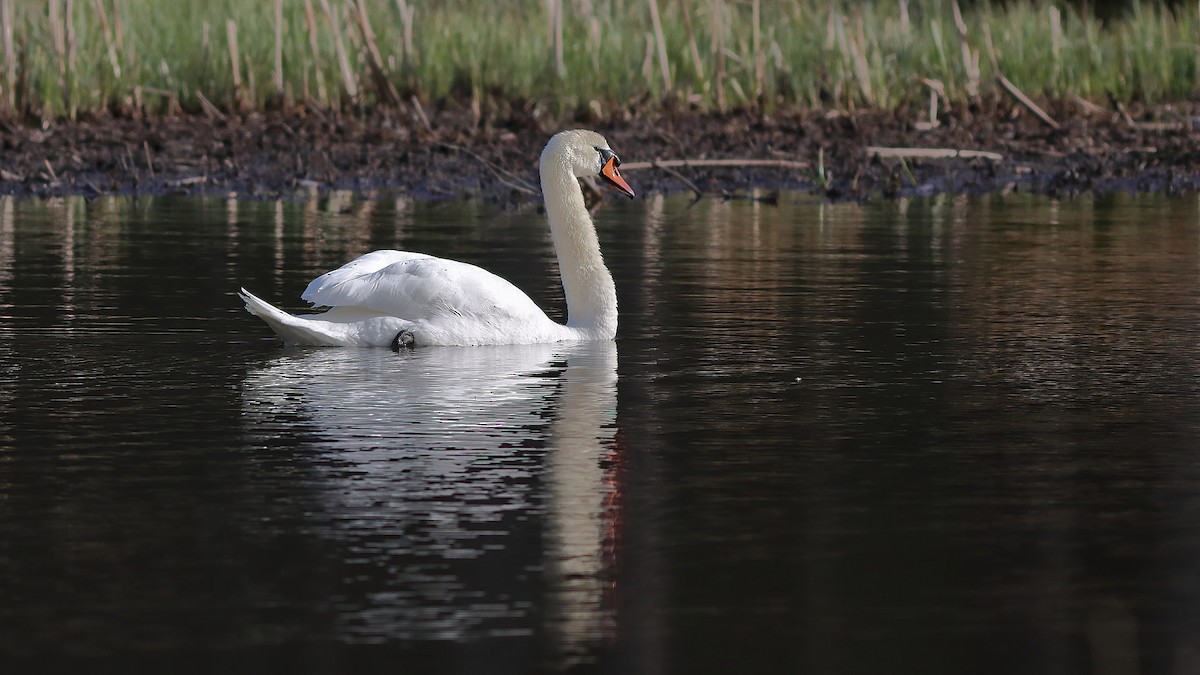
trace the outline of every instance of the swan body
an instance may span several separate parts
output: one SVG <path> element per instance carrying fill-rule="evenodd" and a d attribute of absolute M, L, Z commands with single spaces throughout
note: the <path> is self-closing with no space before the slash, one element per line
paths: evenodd
<path fill-rule="evenodd" d="M 594 226 L 576 178 L 597 174 L 631 198 L 634 193 L 618 172 L 620 161 L 600 134 L 584 130 L 571 130 L 554 135 L 542 153 L 539 168 L 552 239 L 557 254 L 568 311 L 566 325 L 551 320 L 526 294 L 504 279 L 472 264 L 412 252 L 389 250 L 373 251 L 313 280 L 301 296 L 314 306 L 330 308 L 321 314 L 291 315 L 242 289 L 239 294 L 249 312 L 263 319 L 286 344 L 341 346 L 390 346 L 407 330 L 409 340 L 418 345 L 482 345 L 546 343 L 570 340 L 612 340 L 618 323 L 615 285 L 602 257 Z"/>

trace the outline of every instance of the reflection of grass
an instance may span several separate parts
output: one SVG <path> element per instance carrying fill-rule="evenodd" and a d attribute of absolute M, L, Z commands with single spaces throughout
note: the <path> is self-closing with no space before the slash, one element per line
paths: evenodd
<path fill-rule="evenodd" d="M 970 4 L 959 21 L 952 4 L 892 0 L 861 4 L 845 0 L 305 0 L 53 0 L 44 3 L 0 0 L 0 108 L 32 115 L 74 115 L 78 112 L 201 109 L 199 92 L 222 108 L 257 108 L 307 101 L 336 107 L 416 95 L 427 102 L 452 96 L 485 107 L 506 101 L 549 106 L 552 112 L 588 107 L 605 111 L 634 100 L 665 97 L 704 108 L 778 103 L 820 107 L 890 106 L 923 98 L 921 78 L 942 83 L 951 100 L 992 90 L 993 54 L 1008 78 L 1029 93 L 1171 100 L 1193 95 L 1200 86 L 1200 6 L 1190 1 L 1171 11 L 1154 2 L 1137 1 L 1127 15 L 1104 26 L 1072 6 L 1044 1 Z M 230 65 L 234 37 L 238 64 Z"/>

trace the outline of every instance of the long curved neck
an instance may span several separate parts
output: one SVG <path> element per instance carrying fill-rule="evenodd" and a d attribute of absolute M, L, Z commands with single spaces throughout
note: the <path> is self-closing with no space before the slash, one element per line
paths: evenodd
<path fill-rule="evenodd" d="M 564 162 L 544 157 L 540 167 L 542 187 L 553 242 L 558 259 L 568 312 L 567 326 L 579 332 L 581 338 L 610 339 L 615 336 L 617 323 L 617 304 L 615 288 L 612 277 L 603 260 L 594 226 L 585 205 L 582 192 L 576 179 Z"/>

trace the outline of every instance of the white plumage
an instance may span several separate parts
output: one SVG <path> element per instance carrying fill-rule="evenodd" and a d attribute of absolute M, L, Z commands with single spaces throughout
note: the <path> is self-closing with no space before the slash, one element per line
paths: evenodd
<path fill-rule="evenodd" d="M 417 345 L 531 344 L 569 340 L 610 340 L 615 336 L 617 316 L 615 286 L 602 258 L 592 221 L 576 177 L 599 174 L 625 194 L 634 195 L 617 170 L 619 162 L 602 136 L 590 131 L 578 130 L 556 133 L 543 151 L 539 168 L 549 224 L 558 259 L 568 310 L 567 324 L 554 323 L 526 294 L 504 279 L 474 265 L 413 252 L 382 250 L 369 253 L 312 281 L 301 297 L 316 307 L 329 307 L 323 314 L 290 315 L 242 289 L 240 293 L 248 311 L 262 319 L 288 344 L 339 346 L 390 346 L 402 330 L 410 332 Z"/>

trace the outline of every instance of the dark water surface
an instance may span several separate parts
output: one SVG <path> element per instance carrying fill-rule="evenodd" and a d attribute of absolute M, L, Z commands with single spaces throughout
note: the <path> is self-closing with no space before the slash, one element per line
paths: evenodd
<path fill-rule="evenodd" d="M 338 195 L 310 202 L 248 203 L 215 199 L 0 201 L 0 671 L 527 673 L 564 670 L 619 673 L 1190 673 L 1200 671 L 1200 200 L 1112 197 L 1057 201 L 1016 195 L 835 206 L 786 200 L 780 205 L 649 199 L 599 210 L 599 234 L 617 283 L 623 321 L 616 344 L 414 350 L 281 349 L 233 297 L 238 284 L 294 310 L 309 278 L 373 248 L 408 248 L 479 263 L 507 277 L 561 317 L 552 251 L 540 213 L 495 213 L 484 207 Z"/>

